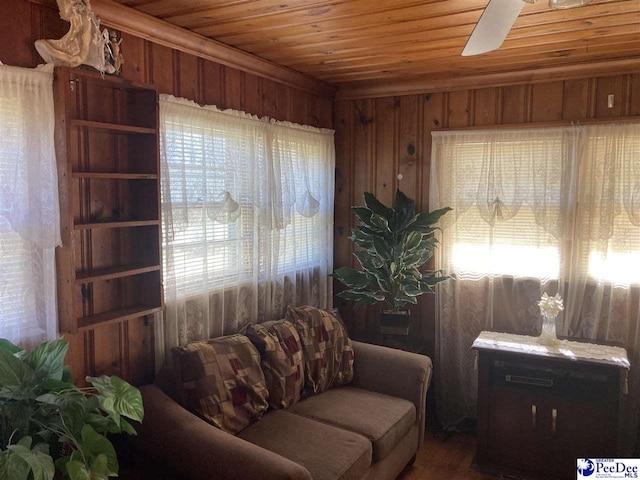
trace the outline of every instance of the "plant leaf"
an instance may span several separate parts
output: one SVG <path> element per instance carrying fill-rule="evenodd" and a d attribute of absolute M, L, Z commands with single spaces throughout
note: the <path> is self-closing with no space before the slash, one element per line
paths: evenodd
<path fill-rule="evenodd" d="M 3 338 L 0 338 L 0 349 L 6 350 L 13 354 L 23 351 L 23 349 L 17 346 L 8 340 Z"/>
<path fill-rule="evenodd" d="M 446 207 L 445 208 L 433 211 L 428 213 L 424 212 L 418 215 L 417 219 L 411 225 L 411 229 L 415 231 L 424 231 L 426 234 L 426 230 L 430 229 L 432 225 L 436 224 L 440 219 L 444 215 L 453 209 Z"/>
<path fill-rule="evenodd" d="M 71 458 L 70 456 L 64 456 L 56 459 L 54 463 L 56 469 L 62 472 L 66 472 L 67 470 L 67 465 Z"/>
<path fill-rule="evenodd" d="M 12 452 L 7 455 L 3 470 L 0 470 L 0 478 L 14 480 L 27 480 L 30 472 L 30 468 L 28 463 L 18 455 Z"/>
<path fill-rule="evenodd" d="M 373 217 L 373 212 L 369 209 L 365 207 L 352 207 L 353 212 L 356 217 L 363 225 L 370 226 L 372 215 Z"/>
<path fill-rule="evenodd" d="M 41 448 L 31 450 L 31 437 L 24 437 L 15 445 L 11 445 L 7 447 L 10 452 L 25 462 L 32 474 L 33 480 L 52 480 L 55 473 L 55 468 L 53 460 L 48 453 L 43 452 Z"/>
<path fill-rule="evenodd" d="M 389 220 L 393 210 L 380 202 L 373 194 L 369 192 L 364 192 L 364 200 L 366 207 L 376 214 L 388 220 Z"/>
<path fill-rule="evenodd" d="M 364 248 L 368 248 L 373 245 L 373 237 L 367 233 L 363 232 L 362 228 L 354 228 L 350 237 L 349 237 L 355 244 Z"/>
<path fill-rule="evenodd" d="M 373 240 L 373 245 L 376 253 L 382 259 L 387 260 L 391 260 L 392 254 L 389 244 L 383 239 L 379 237 L 375 237 Z"/>
<path fill-rule="evenodd" d="M 32 368 L 24 362 L 20 360 L 7 350 L 3 349 L 0 349 L 0 385 L 7 387 L 22 387 L 29 377 L 33 376 L 34 372 Z"/>
<path fill-rule="evenodd" d="M 379 215 L 375 214 L 371 217 L 371 223 L 373 226 L 373 228 L 379 231 L 384 233 L 389 231 L 389 224 L 387 220 L 383 217 Z"/>
<path fill-rule="evenodd" d="M 82 448 L 83 452 L 88 453 L 91 457 L 96 458 L 100 455 L 105 455 L 107 459 L 107 465 L 106 472 L 107 476 L 117 476 L 118 472 L 118 463 L 116 453 L 114 448 L 110 441 L 104 436 L 98 433 L 89 425 L 85 425 L 82 429 L 81 435 L 82 441 Z"/>
<path fill-rule="evenodd" d="M 348 291 L 339 292 L 337 295 L 348 300 L 353 300 L 358 301 L 366 299 L 369 300 L 373 300 L 373 303 L 384 300 L 384 296 L 378 293 L 369 291 L 356 291 L 350 290 Z"/>
<path fill-rule="evenodd" d="M 139 390 L 117 376 L 101 376 L 99 377 L 86 377 L 87 381 L 91 383 L 99 392 L 100 407 L 110 415 L 114 415 L 115 419 L 119 422 L 119 416 L 122 415 L 133 420 L 141 422 L 144 416 L 144 409 L 141 394 Z"/>
<path fill-rule="evenodd" d="M 84 421 L 88 424 L 92 426 L 98 433 L 119 433 L 122 431 L 121 424 L 126 421 L 120 417 L 120 424 L 116 423 L 113 417 L 101 415 L 96 413 L 90 413 L 85 416 Z"/>
<path fill-rule="evenodd" d="M 70 460 L 66 465 L 66 469 L 69 476 L 70 480 L 91 480 L 91 475 L 87 468 L 85 464 L 79 461 L 74 460 Z"/>
<path fill-rule="evenodd" d="M 378 274 L 383 263 L 378 259 L 376 255 L 367 250 L 355 251 L 353 255 L 358 259 L 358 260 L 363 270 L 371 274 Z"/>
<path fill-rule="evenodd" d="M 43 342 L 32 352 L 25 357 L 24 361 L 35 370 L 37 374 L 45 378 L 50 378 L 56 380 L 62 380 L 63 372 L 64 362 L 69 346 L 66 340 L 59 338 L 49 342 Z"/>
<path fill-rule="evenodd" d="M 107 480 L 109 475 L 108 459 L 105 454 L 99 454 L 94 460 L 91 466 L 91 478 L 94 480 Z"/>
<path fill-rule="evenodd" d="M 65 390 L 74 389 L 74 385 L 60 380 L 51 379 L 47 379 L 39 383 L 38 388 L 42 391 L 53 392 L 57 393 Z"/>
<path fill-rule="evenodd" d="M 366 287 L 369 282 L 365 274 L 352 268 L 344 267 L 340 267 L 335 270 L 331 276 L 337 279 L 349 288 L 362 288 Z"/>
<path fill-rule="evenodd" d="M 120 421 L 120 431 L 129 434 L 127 435 L 137 436 L 137 433 L 134 427 L 127 421 L 123 418 L 121 418 Z"/>
<path fill-rule="evenodd" d="M 412 232 L 407 235 L 404 247 L 405 251 L 410 251 L 420 246 L 422 240 L 423 234 L 419 232 Z"/>
<path fill-rule="evenodd" d="M 88 401 L 86 397 L 80 391 L 74 390 L 58 393 L 47 393 L 37 397 L 36 401 L 44 404 L 53 405 L 58 408 L 67 427 L 75 434 L 79 434 L 84 423 L 84 417 L 87 410 L 86 406 Z"/>
<path fill-rule="evenodd" d="M 414 201 L 408 198 L 404 193 L 397 189 L 394 204 L 393 209 L 397 211 L 401 211 L 403 215 L 402 216 L 408 219 L 413 218 L 415 213 L 415 205 Z"/>
<path fill-rule="evenodd" d="M 71 368 L 69 365 L 64 365 L 63 370 L 63 372 L 62 381 L 70 384 L 74 384 L 73 375 L 72 377 Z"/>

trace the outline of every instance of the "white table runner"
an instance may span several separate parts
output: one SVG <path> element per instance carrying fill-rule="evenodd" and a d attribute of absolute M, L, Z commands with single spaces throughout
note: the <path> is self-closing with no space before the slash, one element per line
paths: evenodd
<path fill-rule="evenodd" d="M 472 348 L 487 349 L 497 349 L 517 353 L 522 353 L 555 358 L 561 358 L 579 361 L 594 361 L 617 365 L 624 368 L 630 368 L 626 350 L 620 347 L 608 346 L 564 340 L 559 340 L 558 344 L 552 346 L 542 345 L 537 342 L 537 337 L 519 335 L 495 332 L 482 331 L 475 341 Z"/>

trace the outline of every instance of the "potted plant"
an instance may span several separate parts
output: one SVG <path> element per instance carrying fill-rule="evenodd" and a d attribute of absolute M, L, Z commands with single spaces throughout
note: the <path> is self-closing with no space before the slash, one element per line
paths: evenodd
<path fill-rule="evenodd" d="M 364 193 L 365 207 L 353 207 L 353 211 L 361 225 L 353 229 L 351 239 L 360 249 L 354 253 L 360 264 L 361 270 L 341 266 L 331 274 L 348 288 L 337 295 L 343 298 L 354 301 L 357 308 L 383 301 L 386 308 L 382 310 L 381 321 L 381 334 L 407 335 L 409 326 L 409 312 L 405 306 L 417 303 L 417 297 L 428 292 L 432 292 L 436 284 L 447 279 L 438 271 L 426 271 L 421 269 L 431 258 L 437 241 L 433 235 L 437 221 L 451 209 L 445 208 L 428 213 L 416 213 L 414 201 L 397 189 L 393 208 L 383 205 L 372 193 Z"/>
<path fill-rule="evenodd" d="M 140 391 L 116 376 L 86 377 L 92 387 L 79 388 L 74 385 L 69 368 L 63 364 L 69 346 L 63 338 L 43 343 L 32 351 L 26 351 L 4 339 L 0 339 L 0 454 L 0 478 L 11 480 L 52 480 L 58 469 L 58 477 L 74 480 L 99 480 L 118 475 L 118 463 L 115 450 L 106 433 L 124 433 L 135 435 L 135 430 L 127 420 L 142 421 L 144 413 Z"/>

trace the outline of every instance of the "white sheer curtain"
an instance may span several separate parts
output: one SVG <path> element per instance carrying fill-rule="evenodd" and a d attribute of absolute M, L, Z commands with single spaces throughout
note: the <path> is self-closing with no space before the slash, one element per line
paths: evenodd
<path fill-rule="evenodd" d="M 638 417 L 640 410 L 640 123 L 623 125 L 597 125 L 581 127 L 583 138 L 580 155 L 575 226 L 564 280 L 568 286 L 564 328 L 564 333 L 572 337 L 619 343 L 626 347 L 631 363 L 629 378 L 629 394 L 624 405 L 625 409 L 626 445 L 631 449 L 637 434 Z"/>
<path fill-rule="evenodd" d="M 433 134 L 432 177 L 430 207 L 434 209 L 450 206 L 454 211 L 443 218 L 441 243 L 436 251 L 436 265 L 453 278 L 440 285 L 437 292 L 439 360 L 439 417 L 446 425 L 453 424 L 466 417 L 475 417 L 477 378 L 474 369 L 475 354 L 469 349 L 476 336 L 485 329 L 535 335 L 539 327 L 539 314 L 536 302 L 544 291 L 555 293 L 560 273 L 560 250 L 565 237 L 566 219 L 561 210 L 570 196 L 574 130 L 570 129 L 530 129 L 526 130 L 439 132 Z"/>
<path fill-rule="evenodd" d="M 163 95 L 160 103 L 164 276 L 166 310 L 156 336 L 158 366 L 162 364 L 171 347 L 193 341 L 235 332 L 247 323 L 282 317 L 288 304 L 311 304 L 323 307 L 330 307 L 332 291 L 327 276 L 332 270 L 333 200 L 335 157 L 332 131 L 261 119 L 241 112 L 200 106 L 190 101 Z"/>
<path fill-rule="evenodd" d="M 51 67 L 33 70 L 0 65 L 0 186 L 0 336 L 29 348 L 42 341 L 55 338 L 57 331 L 57 317 L 54 248 L 61 243 L 54 133 L 53 77 Z"/>
<path fill-rule="evenodd" d="M 437 295 L 440 384 L 440 418 L 446 424 L 454 424 L 463 418 L 476 416 L 476 375 L 471 344 L 480 331 L 485 329 L 532 335 L 540 333 L 540 315 L 536 302 L 544 291 L 554 295 L 558 290 L 565 299 L 566 311 L 558 319 L 559 331 L 573 337 L 622 343 L 633 356 L 637 371 L 640 342 L 638 307 L 640 232 L 638 217 L 640 209 L 640 124 L 511 130 L 439 132 L 433 134 L 431 199 L 431 209 L 451 206 L 455 211 L 444 219 L 436 264 L 453 278 L 439 286 Z"/>

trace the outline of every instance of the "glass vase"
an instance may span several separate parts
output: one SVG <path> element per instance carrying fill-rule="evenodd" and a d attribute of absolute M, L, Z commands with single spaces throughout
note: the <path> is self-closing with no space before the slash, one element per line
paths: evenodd
<path fill-rule="evenodd" d="M 559 341 L 556 334 L 556 317 L 543 314 L 541 334 L 538 338 L 538 343 L 545 345 L 556 345 Z"/>

